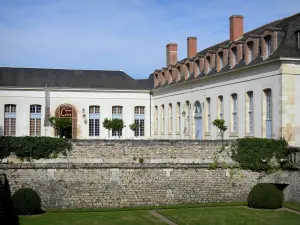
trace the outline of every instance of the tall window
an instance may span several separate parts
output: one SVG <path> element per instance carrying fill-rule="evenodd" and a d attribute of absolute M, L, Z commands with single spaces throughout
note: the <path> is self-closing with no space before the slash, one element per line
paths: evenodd
<path fill-rule="evenodd" d="M 172 105 L 170 102 L 168 110 L 168 119 L 169 117 L 168 124 L 168 129 L 169 127 L 168 132 L 171 133 L 172 133 Z"/>
<path fill-rule="evenodd" d="M 248 132 L 249 134 L 253 134 L 253 93 L 254 92 L 251 91 L 247 92 L 248 102 Z"/>
<path fill-rule="evenodd" d="M 145 120 L 145 107 L 143 106 L 136 106 L 134 110 L 134 119 L 135 123 L 139 125 L 137 129 L 135 131 L 135 136 L 144 136 Z"/>
<path fill-rule="evenodd" d="M 247 43 L 248 51 L 248 63 L 250 63 L 253 59 L 253 42 L 251 41 Z"/>
<path fill-rule="evenodd" d="M 155 115 L 154 126 L 154 132 L 157 133 L 158 131 L 158 108 L 159 107 L 155 106 L 154 117 Z"/>
<path fill-rule="evenodd" d="M 122 106 L 113 106 L 112 109 L 112 117 L 113 119 L 117 118 L 118 119 L 122 119 L 123 115 L 122 116 L 123 108 Z M 119 131 L 112 130 L 112 136 L 122 136 L 122 129 L 119 133 Z"/>
<path fill-rule="evenodd" d="M 165 131 L 165 116 L 164 113 L 165 115 L 164 105 L 161 105 L 161 133 L 164 133 Z"/>
<path fill-rule="evenodd" d="M 186 101 L 185 107 L 185 111 L 186 115 L 185 116 L 185 132 L 188 133 L 189 133 L 190 128 L 189 127 L 189 122 L 190 112 L 189 101 Z"/>
<path fill-rule="evenodd" d="M 237 61 L 237 49 L 238 48 L 234 47 L 232 49 L 232 67 L 234 67 L 236 65 Z"/>
<path fill-rule="evenodd" d="M 30 105 L 30 136 L 41 136 L 41 105 Z"/>
<path fill-rule="evenodd" d="M 270 138 L 271 139 L 273 135 L 272 134 L 272 94 L 271 89 L 268 89 L 263 92 L 265 92 L 266 100 L 266 138 Z"/>
<path fill-rule="evenodd" d="M 181 119 L 180 106 L 180 102 L 177 102 L 176 111 L 176 133 L 180 133 L 180 127 Z"/>
<path fill-rule="evenodd" d="M 210 98 L 206 98 L 207 110 L 206 108 L 207 114 L 207 121 L 206 132 L 210 132 L 211 130 L 211 100 Z"/>
<path fill-rule="evenodd" d="M 16 134 L 16 105 L 11 104 L 7 104 L 6 106 L 5 104 L 4 117 L 4 136 L 15 136 Z"/>
<path fill-rule="evenodd" d="M 238 132 L 238 111 L 237 94 L 233 94 L 231 95 L 232 97 L 232 132 Z"/>
<path fill-rule="evenodd" d="M 224 111 L 223 96 L 218 96 L 218 109 L 219 119 L 223 119 Z"/>
<path fill-rule="evenodd" d="M 221 70 L 224 66 L 223 53 L 224 52 L 219 52 L 218 56 L 219 54 L 219 69 Z"/>
<path fill-rule="evenodd" d="M 100 134 L 100 106 L 90 106 L 89 109 L 89 136 L 99 136 Z"/>
<path fill-rule="evenodd" d="M 266 58 L 268 58 L 271 54 L 271 36 L 269 35 L 264 38 L 265 42 L 265 50 Z"/>

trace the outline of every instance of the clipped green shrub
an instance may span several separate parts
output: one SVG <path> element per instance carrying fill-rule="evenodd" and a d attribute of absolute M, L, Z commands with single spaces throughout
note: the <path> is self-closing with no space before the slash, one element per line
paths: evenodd
<path fill-rule="evenodd" d="M 282 190 L 278 189 L 274 184 L 268 183 L 259 183 L 252 188 L 248 196 L 248 206 L 252 208 L 265 209 L 274 209 L 281 208 L 283 204 L 283 200 L 284 196 Z"/>
<path fill-rule="evenodd" d="M 42 212 L 41 207 L 41 201 L 40 197 L 37 192 L 30 188 L 22 188 L 18 190 L 12 195 L 12 199 L 18 215 L 31 215 L 38 214 Z"/>
<path fill-rule="evenodd" d="M 259 171 L 272 169 L 272 166 L 270 162 L 274 156 L 278 162 L 282 158 L 286 158 L 289 153 L 288 150 L 288 144 L 284 139 L 279 140 L 259 138 L 242 138 L 236 140 L 235 144 L 232 145 L 232 159 L 240 164 L 241 168 L 245 169 L 249 169 L 255 171 Z"/>

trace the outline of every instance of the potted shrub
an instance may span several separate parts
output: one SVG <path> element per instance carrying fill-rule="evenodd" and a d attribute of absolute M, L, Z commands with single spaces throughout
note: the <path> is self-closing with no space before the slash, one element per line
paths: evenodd
<path fill-rule="evenodd" d="M 139 128 L 139 124 L 138 123 L 134 123 L 130 125 L 129 124 L 130 129 L 135 133 L 135 131 Z M 136 134 L 135 137 L 137 137 Z"/>

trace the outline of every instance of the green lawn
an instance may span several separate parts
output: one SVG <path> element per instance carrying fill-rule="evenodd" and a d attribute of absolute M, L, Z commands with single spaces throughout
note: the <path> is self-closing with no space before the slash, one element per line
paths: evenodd
<path fill-rule="evenodd" d="M 186 208 L 164 209 L 156 209 L 157 212 L 161 214 L 180 225 L 196 225 L 200 224 L 211 225 L 300 225 L 300 216 L 292 212 L 285 211 L 265 210 L 250 209 L 245 207 L 238 206 L 234 207 L 229 206 L 217 207 L 202 207 L 200 208 Z M 150 214 L 149 209 L 139 210 L 132 209 L 129 211 L 85 212 L 48 212 L 47 214 L 32 216 L 20 216 L 20 225 L 99 225 L 148 225 L 155 224 L 159 225 L 165 224 Z M 297 207 L 300 205 L 295 204 L 290 204 L 290 206 Z"/>
<path fill-rule="evenodd" d="M 101 225 L 148 225 L 160 225 L 165 224 L 151 215 L 148 211 L 140 210 L 135 211 L 131 211 L 107 212 L 75 212 L 71 213 L 65 212 L 48 213 L 43 215 L 29 216 L 24 216 L 20 217 L 20 225 Z"/>
<path fill-rule="evenodd" d="M 158 212 L 167 217 L 173 221 L 180 225 L 195 225 L 199 224 L 212 225 L 300 225 L 300 215 L 290 212 L 285 211 L 263 210 L 251 209 L 239 207 L 217 207 L 213 208 L 204 208 L 182 209 L 176 209 L 162 210 Z"/>

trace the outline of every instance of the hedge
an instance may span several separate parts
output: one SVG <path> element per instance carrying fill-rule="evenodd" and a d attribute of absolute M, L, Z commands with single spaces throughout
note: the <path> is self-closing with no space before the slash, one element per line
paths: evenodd
<path fill-rule="evenodd" d="M 249 169 L 255 171 L 259 171 L 272 169 L 271 160 L 273 158 L 275 158 L 279 166 L 281 166 L 280 159 L 287 158 L 289 154 L 288 148 L 288 144 L 284 139 L 279 140 L 258 138 L 242 138 L 237 140 L 232 146 L 232 159 L 240 164 L 241 168 L 245 169 Z"/>
<path fill-rule="evenodd" d="M 71 142 L 67 139 L 48 137 L 32 137 L 28 136 L 20 137 L 14 137 L 4 136 L 0 138 L 0 159 L 7 158 L 11 153 L 15 153 L 17 157 L 22 159 L 26 159 L 33 158 L 31 159 L 53 158 L 57 157 L 60 153 L 65 155 L 71 150 L 72 146 Z"/>

